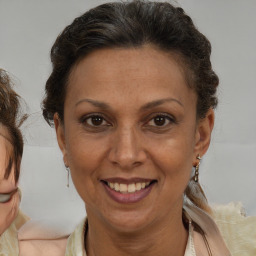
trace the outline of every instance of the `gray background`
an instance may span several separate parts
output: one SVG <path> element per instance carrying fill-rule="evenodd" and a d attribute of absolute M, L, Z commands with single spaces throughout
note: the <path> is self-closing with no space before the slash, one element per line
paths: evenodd
<path fill-rule="evenodd" d="M 54 219 L 66 224 L 72 228 L 85 214 L 84 206 L 73 186 L 66 188 L 66 174 L 61 155 L 56 143 L 54 130 L 47 126 L 41 117 L 40 103 L 44 93 L 44 85 L 51 69 L 49 55 L 50 48 L 56 37 L 66 25 L 86 10 L 105 1 L 79 0 L 0 0 L 0 66 L 12 74 L 17 90 L 27 103 L 27 109 L 32 115 L 23 127 L 25 138 L 25 146 L 20 183 L 23 193 L 21 209 L 33 218 L 40 219 Z M 198 27 L 211 41 L 213 50 L 212 57 L 212 65 L 220 77 L 219 98 L 219 104 L 216 114 L 216 122 L 210 149 L 204 158 L 200 169 L 201 177 L 201 182 L 211 203 L 227 203 L 231 201 L 241 201 L 249 214 L 256 214 L 256 166 L 256 120 L 255 116 L 256 104 L 256 53 L 255 49 L 256 43 L 256 0 L 179 0 L 176 4 L 182 6 L 192 18 Z"/>

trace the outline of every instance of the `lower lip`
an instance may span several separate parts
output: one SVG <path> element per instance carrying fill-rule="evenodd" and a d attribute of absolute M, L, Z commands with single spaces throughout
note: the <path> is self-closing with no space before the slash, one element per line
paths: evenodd
<path fill-rule="evenodd" d="M 155 183 L 152 184 L 145 188 L 140 190 L 133 193 L 124 193 L 118 192 L 112 189 L 107 185 L 104 183 L 102 183 L 108 195 L 115 201 L 119 203 L 127 204 L 131 203 L 135 203 L 140 201 L 149 195 Z"/>

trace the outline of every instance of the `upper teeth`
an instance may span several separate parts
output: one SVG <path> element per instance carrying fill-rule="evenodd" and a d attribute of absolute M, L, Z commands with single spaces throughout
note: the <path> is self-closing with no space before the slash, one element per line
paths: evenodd
<path fill-rule="evenodd" d="M 123 193 L 135 193 L 133 192 L 138 191 L 142 189 L 143 189 L 151 183 L 149 182 L 135 183 L 129 184 L 115 183 L 109 182 L 107 183 L 110 188 L 116 191 Z"/>

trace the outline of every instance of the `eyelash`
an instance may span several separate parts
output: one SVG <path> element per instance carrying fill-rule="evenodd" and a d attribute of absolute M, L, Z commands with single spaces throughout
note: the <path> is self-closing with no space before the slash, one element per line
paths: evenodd
<path fill-rule="evenodd" d="M 144 126 L 149 127 L 153 129 L 165 129 L 170 126 L 169 125 L 177 123 L 174 117 L 168 114 L 162 113 L 154 113 L 154 114 L 146 118 L 147 121 L 143 122 L 144 124 Z M 112 126 L 112 125 L 102 114 L 98 113 L 92 113 L 94 114 L 87 115 L 82 117 L 80 121 L 84 126 L 93 130 L 96 129 L 103 129 L 107 127 L 108 126 Z M 164 119 L 164 124 L 162 125 L 154 125 L 150 124 L 150 122 L 154 122 L 156 120 L 153 120 L 159 117 Z M 92 118 L 100 118 L 104 124 L 100 123 L 99 125 L 94 125 L 92 122 Z M 90 124 L 87 122 L 90 120 L 91 118 L 91 120 Z M 167 125 L 166 122 L 166 121 L 168 121 Z"/>
<path fill-rule="evenodd" d="M 111 125 L 102 114 L 97 113 L 93 113 L 95 114 L 88 115 L 81 118 L 81 123 L 82 123 L 86 126 L 92 128 L 101 128 L 107 126 L 111 126 Z M 93 118 L 99 118 L 103 120 L 106 124 L 103 125 L 99 124 L 101 125 L 93 125 L 91 121 L 91 124 L 88 123 L 88 119 L 89 120 Z"/>
<path fill-rule="evenodd" d="M 167 127 L 171 124 L 176 123 L 176 121 L 174 117 L 169 115 L 170 114 L 160 113 L 155 113 L 154 115 L 150 117 L 149 121 L 148 121 L 145 123 L 154 128 L 160 129 L 163 129 Z M 156 121 L 155 119 L 159 117 L 164 119 L 164 124 L 162 125 L 151 125 L 148 123 Z M 168 124 L 166 124 L 166 121 L 168 121 Z"/>

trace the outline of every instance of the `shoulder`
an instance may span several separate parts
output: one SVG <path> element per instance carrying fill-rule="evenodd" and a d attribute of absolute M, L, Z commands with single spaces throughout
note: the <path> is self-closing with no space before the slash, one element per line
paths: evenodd
<path fill-rule="evenodd" d="M 84 246 L 84 236 L 85 230 L 87 226 L 87 221 L 85 218 L 84 220 L 80 222 L 80 223 L 73 232 L 68 239 L 67 243 L 66 252 L 65 256 L 86 256 Z"/>
<path fill-rule="evenodd" d="M 246 217 L 245 212 L 243 208 L 241 203 L 230 203 L 226 205 L 216 205 L 212 207 L 213 211 L 213 217 L 218 226 L 219 229 L 229 249 L 234 256 L 252 255 L 256 255 L 256 216 L 252 217 Z"/>
<path fill-rule="evenodd" d="M 43 221 L 37 221 L 33 220 L 29 221 L 19 229 L 18 234 L 19 246 L 20 252 L 20 256 L 43 256 L 50 255 L 61 256 L 65 255 L 65 251 L 67 240 L 68 234 L 63 226 L 55 222 Z"/>
<path fill-rule="evenodd" d="M 29 218 L 20 211 L 19 212 L 16 218 L 10 226 L 0 237 L 0 254 L 3 255 L 18 255 L 19 253 L 18 234 L 18 229 L 26 223 L 29 219 Z"/>
<path fill-rule="evenodd" d="M 18 255 L 19 249 L 18 245 L 17 232 L 16 228 L 14 223 L 12 223 L 8 229 L 0 236 L 0 255 L 6 256 L 9 255 Z"/>
<path fill-rule="evenodd" d="M 20 256 L 47 256 L 51 255 L 58 256 L 63 256 L 65 255 L 65 251 L 67 239 L 66 238 L 63 238 L 59 239 L 45 239 L 27 240 L 19 241 L 19 244 Z"/>
<path fill-rule="evenodd" d="M 184 208 L 185 211 L 188 215 L 191 220 L 194 227 L 197 232 L 195 232 L 195 243 L 199 242 L 196 249 L 206 246 L 205 247 L 212 252 L 212 255 L 222 255 L 229 256 L 231 255 L 223 238 L 220 231 L 212 217 L 207 213 L 189 201 L 185 201 Z M 202 235 L 203 239 L 198 239 L 196 238 L 201 237 Z"/>

